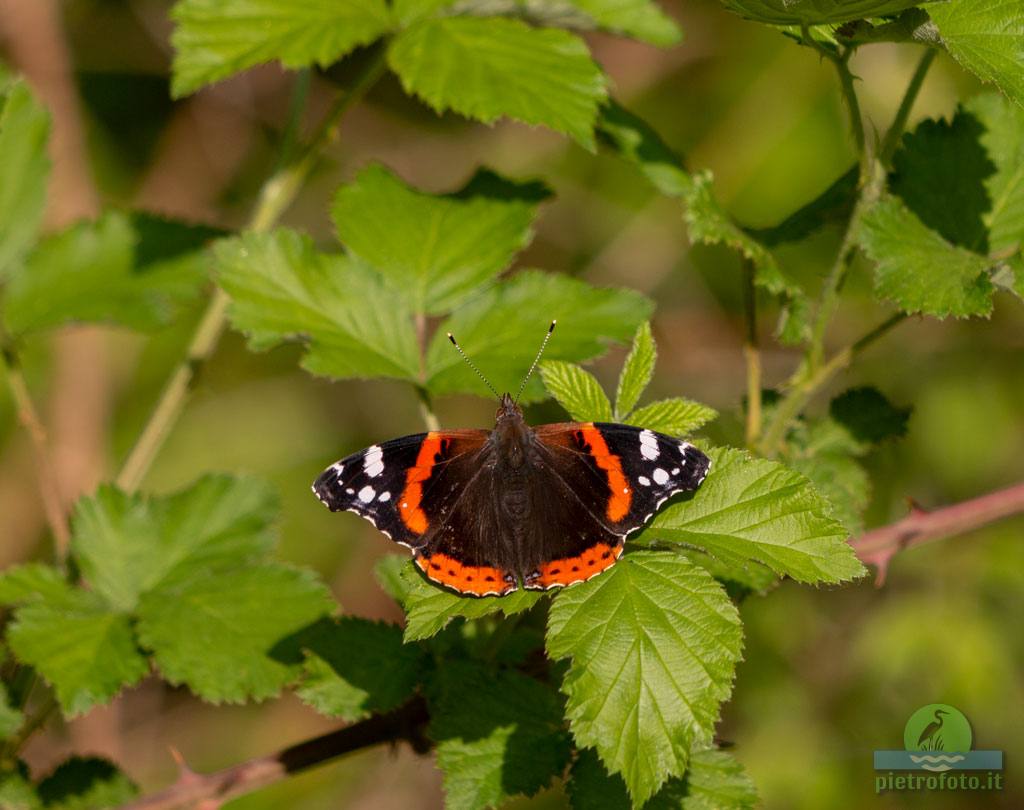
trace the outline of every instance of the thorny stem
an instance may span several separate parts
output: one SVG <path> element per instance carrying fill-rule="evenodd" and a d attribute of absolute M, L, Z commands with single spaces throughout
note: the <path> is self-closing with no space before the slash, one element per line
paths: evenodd
<path fill-rule="evenodd" d="M 746 325 L 746 331 L 743 349 L 746 363 L 747 377 L 747 405 L 745 438 L 747 447 L 751 449 L 755 447 L 760 436 L 762 416 L 761 401 L 761 386 L 762 372 L 757 327 L 756 294 L 754 282 L 754 265 L 749 259 L 743 259 L 743 295 Z"/>
<path fill-rule="evenodd" d="M 185 358 L 173 371 L 151 415 L 116 479 L 117 486 L 129 492 L 137 489 L 182 411 L 198 371 L 211 356 L 225 327 L 229 298 L 221 289 L 217 288 L 192 338 Z M 308 145 L 296 160 L 274 174 L 264 185 L 247 229 L 253 232 L 264 232 L 270 229 L 294 200 L 323 149 L 336 137 L 339 121 L 348 109 L 368 91 L 385 69 L 383 48 L 368 64 L 351 90 L 337 99 Z"/>

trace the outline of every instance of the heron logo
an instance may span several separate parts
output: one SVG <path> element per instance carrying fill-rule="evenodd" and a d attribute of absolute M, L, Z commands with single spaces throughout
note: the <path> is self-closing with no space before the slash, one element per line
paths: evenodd
<path fill-rule="evenodd" d="M 875 785 L 877 793 L 895 790 L 960 790 L 1002 790 L 1002 752 L 997 750 L 972 750 L 973 735 L 970 723 L 961 711 L 947 704 L 929 704 L 918 709 L 909 717 L 904 729 L 904 750 L 878 750 L 874 752 Z M 929 774 L 897 774 L 896 771 L 925 771 Z M 946 773 L 950 771 L 964 771 L 972 773 Z"/>

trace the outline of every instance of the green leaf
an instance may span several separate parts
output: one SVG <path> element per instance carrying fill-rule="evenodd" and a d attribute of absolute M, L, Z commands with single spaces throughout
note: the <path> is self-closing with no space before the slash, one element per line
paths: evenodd
<path fill-rule="evenodd" d="M 930 4 L 927 10 L 938 29 L 945 47 L 962 66 L 986 83 L 993 83 L 1015 103 L 1024 106 L 1024 72 L 1020 69 L 1024 58 L 1024 7 L 1016 0 L 958 0 L 954 2 Z"/>
<path fill-rule="evenodd" d="M 692 752 L 686 775 L 681 779 L 672 779 L 644 806 L 645 810 L 752 810 L 759 800 L 755 787 L 740 763 L 728 753 L 713 749 L 702 749 Z M 625 785 L 620 776 L 607 773 L 594 751 L 587 749 L 580 752 L 573 766 L 567 788 L 573 810 L 630 810 L 633 806 L 629 800 Z"/>
<path fill-rule="evenodd" d="M 135 259 L 136 232 L 128 218 L 121 213 L 108 213 L 95 222 L 81 222 L 43 240 L 12 278 L 3 303 L 2 317 L 11 333 L 24 334 L 79 321 L 108 322 L 142 330 L 151 330 L 169 322 L 183 305 L 196 296 L 201 278 L 193 268 L 155 263 L 143 268 L 137 267 Z"/>
<path fill-rule="evenodd" d="M 964 110 L 958 110 L 952 121 L 926 120 L 920 123 L 913 132 L 905 135 L 900 148 L 893 157 L 893 171 L 889 181 L 889 188 L 923 224 L 953 244 L 981 253 L 988 253 L 987 229 L 983 219 L 992 204 L 985 182 L 997 170 L 980 141 L 985 130 L 977 118 Z"/>
<path fill-rule="evenodd" d="M 670 505 L 659 512 L 640 538 L 647 543 L 656 540 L 675 542 L 704 549 L 729 564 L 741 565 L 748 560 L 760 562 L 781 575 L 787 575 L 801 582 L 843 582 L 862 575 L 864 570 L 846 541 L 847 532 L 830 514 L 830 505 L 814 489 L 805 477 L 776 462 L 761 459 L 753 460 L 741 451 L 730 449 L 709 450 L 713 465 L 702 487 L 686 499 Z"/>
<path fill-rule="evenodd" d="M 546 358 L 578 362 L 596 357 L 604 352 L 609 341 L 628 341 L 639 325 L 650 316 L 652 305 L 649 299 L 634 291 L 620 288 L 598 288 L 567 276 L 536 271 L 524 271 L 493 286 L 456 311 L 437 331 L 427 353 L 428 388 L 435 394 L 462 392 L 483 393 L 487 390 L 446 339 L 445 333 L 450 331 L 457 337 L 461 346 L 500 391 L 516 391 L 532 361 L 532 347 L 539 344 L 554 318 L 559 322 L 545 353 Z M 523 401 L 534 401 L 544 396 L 540 380 L 532 380 L 524 393 Z"/>
<path fill-rule="evenodd" d="M 24 722 L 24 715 L 11 704 L 7 688 L 4 684 L 0 684 L 0 740 L 6 740 L 18 732 Z"/>
<path fill-rule="evenodd" d="M 681 39 L 682 34 L 675 22 L 660 9 L 656 3 L 649 0 L 568 0 L 572 5 L 586 13 L 598 27 L 657 45 L 664 46 L 673 45 Z"/>
<path fill-rule="evenodd" d="M 321 714 L 354 722 L 374 712 L 386 712 L 400 705 L 411 697 L 421 678 L 420 672 L 425 664 L 421 650 L 415 646 L 403 644 L 402 629 L 396 625 L 347 616 L 337 619 L 324 619 L 302 634 L 299 642 L 306 655 L 305 672 L 297 693 L 302 700 Z"/>
<path fill-rule="evenodd" d="M 27 563 L 6 569 L 0 575 L 0 604 L 13 605 L 44 601 L 53 604 L 74 601 L 73 590 L 66 578 L 59 570 L 52 566 L 39 563 Z"/>
<path fill-rule="evenodd" d="M 750 593 L 764 594 L 778 584 L 779 578 L 770 568 L 751 561 L 746 561 L 742 565 L 728 564 L 709 554 L 691 548 L 682 550 L 686 557 L 695 564 L 706 570 L 718 581 L 722 583 L 731 599 L 737 603 L 745 596 Z"/>
<path fill-rule="evenodd" d="M 334 605 L 325 587 L 310 573 L 276 564 L 266 564 L 185 579 L 143 594 L 139 603 L 137 633 L 142 644 L 153 652 L 153 658 L 167 681 L 173 684 L 185 684 L 197 695 L 207 701 L 236 703 L 273 697 L 298 673 L 298 666 L 289 660 L 279 660 L 271 654 L 276 646 L 331 611 Z"/>
<path fill-rule="evenodd" d="M 988 249 L 995 255 L 1003 255 L 1024 243 L 1024 109 L 995 93 L 987 93 L 973 97 L 964 107 L 980 121 L 984 130 L 980 137 L 983 145 L 996 170 L 984 181 L 991 203 L 983 217 L 988 231 Z"/>
<path fill-rule="evenodd" d="M 409 562 L 408 555 L 398 554 L 388 554 L 379 558 L 374 565 L 374 575 L 383 590 L 400 605 L 404 605 L 411 589 L 412 583 L 406 580 L 403 573 Z"/>
<path fill-rule="evenodd" d="M 682 437 L 688 435 L 716 418 L 718 414 L 715 410 L 696 402 L 682 398 L 673 398 L 654 402 L 636 409 L 623 421 L 627 424 L 643 427 L 668 435 Z"/>
<path fill-rule="evenodd" d="M 135 645 L 129 616 L 110 611 L 96 595 L 76 589 L 71 596 L 52 601 L 46 599 L 23 606 L 17 612 L 8 634 L 10 647 L 19 660 L 32 666 L 54 687 L 64 714 L 69 717 L 84 713 L 95 705 L 106 703 L 124 687 L 138 682 L 148 671 L 147 662 Z"/>
<path fill-rule="evenodd" d="M 500 612 L 507 617 L 529 609 L 541 599 L 541 593 L 537 591 L 519 590 L 503 597 L 472 597 L 460 596 L 431 583 L 422 576 L 411 562 L 407 562 L 403 570 L 403 579 L 408 583 L 409 591 L 403 605 L 407 614 L 407 622 L 403 638 L 407 642 L 428 638 L 438 633 L 455 617 L 475 619 Z"/>
<path fill-rule="evenodd" d="M 326 67 L 358 46 L 370 43 L 389 30 L 391 23 L 388 7 L 382 0 L 190 0 L 179 0 L 171 14 L 177 26 L 171 38 L 175 53 L 172 71 L 172 95 L 179 97 L 256 65 L 276 60 L 292 69 L 315 65 Z"/>
<path fill-rule="evenodd" d="M 248 234 L 219 242 L 214 251 L 218 280 L 233 300 L 230 315 L 234 327 L 248 334 L 251 346 L 258 351 L 292 339 L 305 339 L 307 346 L 302 366 L 313 373 L 338 377 L 391 377 L 410 380 L 418 379 L 419 361 L 410 312 L 376 272 L 345 256 L 318 253 L 309 239 L 285 228 L 269 234 Z"/>
<path fill-rule="evenodd" d="M 1024 301 L 1024 255 L 1018 254 L 1006 262 L 1000 263 L 992 277 L 993 284 L 1000 288 L 1012 293 Z"/>
<path fill-rule="evenodd" d="M 668 778 L 684 774 L 692 746 L 711 742 L 721 703 L 729 696 L 736 663 L 740 655 L 742 631 L 738 613 L 722 589 L 706 571 L 671 552 L 631 552 L 604 575 L 558 593 L 550 608 L 546 648 L 553 659 L 572 659 L 561 689 L 568 696 L 567 715 L 578 747 L 595 747 L 611 773 L 621 773 L 634 803 L 641 804 L 656 793 Z"/>
<path fill-rule="evenodd" d="M 127 612 L 135 609 L 142 594 L 194 577 L 229 571 L 249 561 L 264 558 L 275 542 L 270 526 L 277 514 L 277 497 L 266 483 L 250 478 L 209 475 L 182 492 L 163 498 L 129 495 L 109 486 L 102 486 L 94 497 L 83 499 L 75 506 L 72 549 L 84 578 L 113 608 Z"/>
<path fill-rule="evenodd" d="M 0 154 L 0 280 L 4 279 L 35 241 L 45 208 L 45 196 L 50 164 L 46 152 L 49 130 L 49 116 L 44 107 L 35 100 L 26 83 L 16 80 L 10 86 L 0 87 Z"/>
<path fill-rule="evenodd" d="M 711 172 L 704 171 L 694 176 L 692 186 L 685 195 L 687 209 L 685 214 L 691 240 L 708 244 L 724 244 L 742 254 L 754 266 L 754 284 L 783 300 L 784 308 L 777 333 L 781 341 L 788 344 L 799 343 L 808 335 L 807 297 L 799 286 L 785 275 L 771 252 L 736 224 L 713 196 Z"/>
<path fill-rule="evenodd" d="M 517 252 L 530 242 L 536 210 L 536 200 L 475 194 L 459 197 L 431 195 L 414 190 L 380 165 L 364 169 L 352 184 L 342 187 L 335 199 L 332 211 L 338 235 L 349 251 L 381 273 L 395 287 L 414 311 L 434 314 L 449 311 L 509 266 Z"/>
<path fill-rule="evenodd" d="M 769 248 L 782 244 L 801 241 L 813 233 L 829 224 L 844 224 L 849 221 L 857 194 L 859 168 L 855 165 L 837 179 L 817 197 L 794 212 L 777 225 L 765 228 L 744 228 L 750 236 Z"/>
<path fill-rule="evenodd" d="M 29 779 L 27 767 L 19 760 L 11 770 L 5 769 L 0 770 L 0 808 L 7 810 L 37 810 L 41 807 L 41 803 Z"/>
<path fill-rule="evenodd" d="M 861 247 L 875 263 L 875 292 L 879 297 L 895 302 L 904 312 L 929 314 L 941 318 L 949 316 L 964 317 L 990 314 L 993 288 L 986 273 L 991 262 L 985 257 L 949 243 L 940 235 L 927 227 L 895 197 L 887 196 L 867 210 L 860 219 L 858 237 Z"/>
<path fill-rule="evenodd" d="M 611 404 L 599 383 L 594 376 L 578 365 L 562 361 L 549 360 L 541 362 L 540 371 L 545 388 L 569 414 L 574 421 L 592 421 L 608 422 L 613 420 Z"/>
<path fill-rule="evenodd" d="M 482 18 L 453 16 L 419 22 L 396 36 L 389 49 L 388 58 L 391 68 L 397 73 L 406 92 L 417 95 L 439 113 L 450 110 L 489 124 L 504 116 L 535 125 L 542 125 L 570 136 L 591 151 L 594 145 L 593 131 L 600 103 L 606 98 L 606 78 L 590 56 L 585 44 L 578 36 L 561 30 L 533 28 L 520 21 L 497 17 Z"/>
<path fill-rule="evenodd" d="M 622 107 L 611 98 L 602 109 L 597 132 L 603 142 L 632 164 L 663 194 L 674 197 L 683 197 L 691 191 L 694 182 L 686 170 L 681 159 L 644 120 Z"/>
<path fill-rule="evenodd" d="M 646 388 L 653 374 L 657 353 L 649 322 L 645 322 L 636 332 L 630 352 L 626 359 L 619 377 L 616 396 L 615 414 L 620 419 L 624 418 L 633 410 L 641 395 Z"/>
<path fill-rule="evenodd" d="M 904 10 L 927 3 L 931 0 L 723 0 L 725 6 L 741 16 L 760 22 L 778 25 L 815 25 L 829 23 L 841 23 L 873 17 L 892 15 Z"/>
<path fill-rule="evenodd" d="M 833 420 L 844 427 L 856 441 L 868 444 L 878 444 L 887 440 L 905 436 L 912 408 L 902 408 L 894 405 L 879 391 L 872 387 L 864 386 L 846 390 L 831 401 L 829 411 Z"/>
<path fill-rule="evenodd" d="M 101 758 L 74 756 L 63 762 L 38 784 L 37 792 L 46 810 L 91 810 L 121 806 L 136 797 L 138 790 L 132 781 L 110 761 Z"/>
<path fill-rule="evenodd" d="M 431 693 L 431 722 L 428 733 L 437 744 L 437 764 L 444 774 L 447 808 L 454 810 L 479 810 L 500 805 L 508 797 L 519 794 L 533 795 L 562 773 L 571 756 L 571 742 L 564 728 L 561 700 L 551 687 L 516 671 L 491 671 L 480 665 L 467 662 L 449 662 L 439 674 Z"/>

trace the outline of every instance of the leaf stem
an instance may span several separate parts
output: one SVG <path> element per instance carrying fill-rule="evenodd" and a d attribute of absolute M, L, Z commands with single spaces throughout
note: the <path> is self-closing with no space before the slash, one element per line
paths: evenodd
<path fill-rule="evenodd" d="M 879 160 L 884 166 L 889 166 L 908 121 L 910 113 L 922 86 L 925 78 L 936 56 L 936 49 L 927 47 L 918 64 L 905 92 L 893 121 L 885 135 L 879 149 Z"/>
<path fill-rule="evenodd" d="M 225 328 L 229 301 L 227 294 L 217 287 L 191 341 L 184 360 L 175 367 L 154 409 L 116 479 L 117 487 L 130 492 L 138 488 L 184 407 L 197 373 L 213 353 Z M 385 69 L 383 47 L 367 64 L 351 89 L 337 98 L 309 143 L 296 159 L 270 177 L 263 186 L 247 229 L 254 232 L 263 232 L 271 229 L 294 200 L 324 148 L 336 138 L 339 121 L 348 109 L 368 91 Z"/>
<path fill-rule="evenodd" d="M 761 434 L 762 410 L 761 394 L 762 378 L 762 369 L 757 328 L 756 291 L 754 281 L 755 268 L 751 260 L 744 258 L 742 265 L 743 281 L 743 296 L 746 326 L 746 331 L 743 349 L 746 363 L 747 379 L 747 404 L 745 437 L 747 448 L 754 449 Z"/>

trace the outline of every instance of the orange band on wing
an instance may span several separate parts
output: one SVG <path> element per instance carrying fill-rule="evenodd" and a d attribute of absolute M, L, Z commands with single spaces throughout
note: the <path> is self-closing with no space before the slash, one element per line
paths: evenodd
<path fill-rule="evenodd" d="M 527 580 L 527 588 L 548 588 L 558 586 L 565 586 L 584 581 L 600 573 L 614 565 L 622 553 L 624 547 L 621 543 L 616 546 L 601 542 L 586 550 L 579 556 L 554 560 L 539 567 L 539 576 Z"/>
<path fill-rule="evenodd" d="M 616 523 L 623 519 L 629 512 L 632 496 L 632 490 L 623 472 L 619 458 L 611 453 L 600 431 L 591 422 L 580 427 L 584 440 L 589 446 L 589 451 L 599 468 L 607 473 L 610 495 L 606 510 L 608 519 Z"/>
<path fill-rule="evenodd" d="M 506 581 L 504 572 L 500 569 L 487 566 L 468 566 L 462 564 L 452 557 L 436 552 L 429 556 L 417 555 L 414 562 L 425 574 L 430 579 L 462 593 L 478 596 L 493 595 L 502 595 L 517 588 L 516 583 Z"/>
<path fill-rule="evenodd" d="M 436 455 L 441 450 L 442 442 L 438 433 L 430 432 L 425 437 L 419 450 L 415 464 L 406 471 L 406 483 L 399 502 L 399 513 L 402 521 L 412 532 L 422 535 L 428 528 L 428 519 L 421 507 L 423 491 L 423 483 L 431 477 Z"/>

